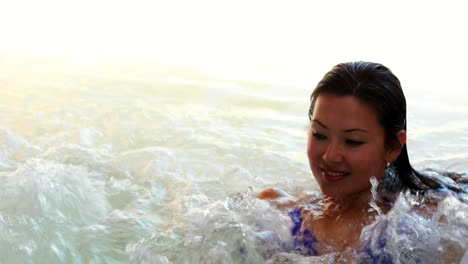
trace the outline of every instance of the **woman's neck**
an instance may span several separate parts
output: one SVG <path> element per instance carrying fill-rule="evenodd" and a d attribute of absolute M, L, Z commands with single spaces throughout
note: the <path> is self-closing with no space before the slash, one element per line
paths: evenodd
<path fill-rule="evenodd" d="M 340 218 L 345 217 L 354 217 L 367 216 L 374 213 L 369 212 L 370 204 L 372 198 L 370 190 L 362 192 L 338 198 L 325 196 L 323 200 L 323 215 L 326 217 Z"/>

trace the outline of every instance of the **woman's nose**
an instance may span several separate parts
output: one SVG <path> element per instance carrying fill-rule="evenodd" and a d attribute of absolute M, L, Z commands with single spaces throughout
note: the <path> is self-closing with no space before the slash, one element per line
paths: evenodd
<path fill-rule="evenodd" d="M 330 143 L 327 148 L 323 156 L 323 160 L 328 163 L 338 163 L 343 161 L 343 154 L 341 148 L 338 144 L 334 143 Z"/>

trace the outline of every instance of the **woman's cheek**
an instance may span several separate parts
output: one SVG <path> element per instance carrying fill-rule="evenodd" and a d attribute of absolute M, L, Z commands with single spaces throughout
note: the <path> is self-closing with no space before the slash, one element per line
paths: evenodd
<path fill-rule="evenodd" d="M 317 162 L 321 155 L 322 150 L 323 148 L 323 144 L 321 144 L 315 140 L 310 138 L 307 150 L 307 154 L 310 161 Z"/>

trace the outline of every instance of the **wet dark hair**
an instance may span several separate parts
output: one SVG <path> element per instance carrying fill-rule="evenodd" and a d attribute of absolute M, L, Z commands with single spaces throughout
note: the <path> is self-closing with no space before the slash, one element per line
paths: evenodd
<path fill-rule="evenodd" d="M 353 96 L 370 106 L 376 111 L 379 123 L 383 126 L 385 133 L 385 143 L 387 148 L 401 148 L 401 152 L 397 158 L 388 169 L 394 169 L 398 177 L 395 180 L 395 185 L 401 185 L 414 191 L 421 191 L 431 189 L 440 188 L 441 184 L 417 171 L 411 166 L 408 155 L 406 144 L 401 147 L 397 137 L 397 133 L 402 130 L 406 130 L 406 100 L 399 79 L 386 67 L 381 64 L 376 63 L 359 61 L 338 64 L 329 71 L 318 84 L 312 93 L 311 98 L 311 104 L 309 110 L 309 119 L 312 119 L 313 110 L 317 99 L 320 94 L 331 94 L 341 96 Z"/>

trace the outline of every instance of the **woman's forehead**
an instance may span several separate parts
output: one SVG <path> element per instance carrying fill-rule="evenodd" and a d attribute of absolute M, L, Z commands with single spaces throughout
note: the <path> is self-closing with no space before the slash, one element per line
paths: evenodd
<path fill-rule="evenodd" d="M 326 126 L 331 128 L 348 129 L 354 129 L 356 128 L 368 130 L 376 127 L 380 127 L 377 116 L 377 112 L 370 106 L 354 96 L 343 96 L 324 94 L 317 97 L 313 112 L 312 119 L 317 120 Z"/>

